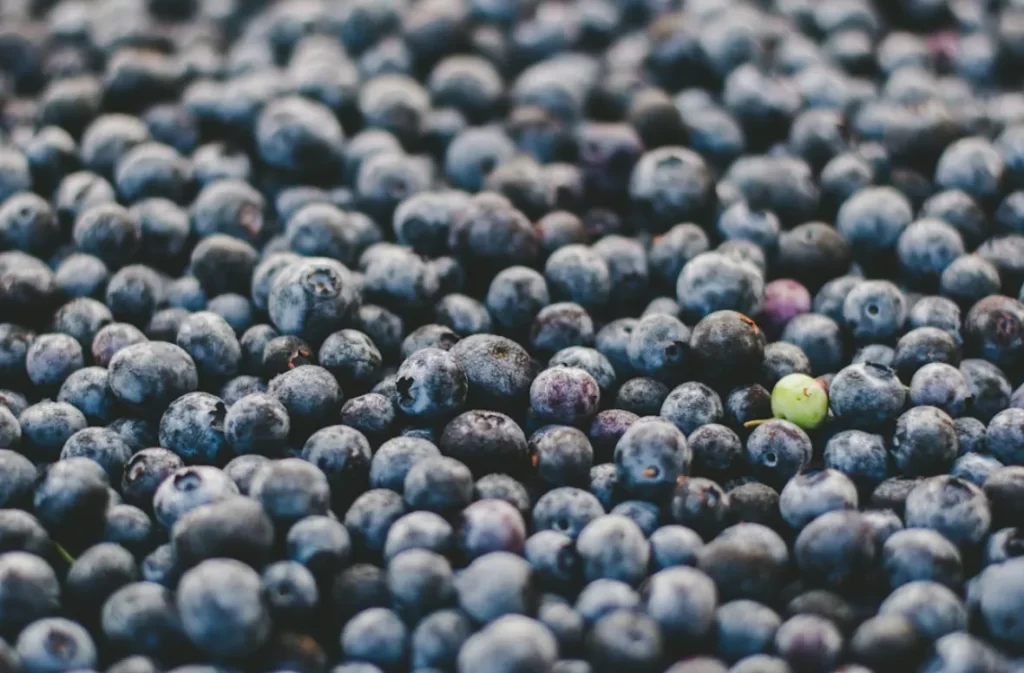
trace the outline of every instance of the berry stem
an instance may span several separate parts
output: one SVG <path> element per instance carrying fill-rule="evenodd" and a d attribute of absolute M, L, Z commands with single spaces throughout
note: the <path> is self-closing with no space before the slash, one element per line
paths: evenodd
<path fill-rule="evenodd" d="M 74 563 L 75 559 L 60 543 L 54 542 L 54 546 L 59 556 L 66 562 L 70 565 Z"/>

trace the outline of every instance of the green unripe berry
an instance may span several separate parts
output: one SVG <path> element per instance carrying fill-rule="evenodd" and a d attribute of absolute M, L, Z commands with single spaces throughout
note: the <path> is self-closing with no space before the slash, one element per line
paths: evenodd
<path fill-rule="evenodd" d="M 828 413 L 828 395 L 822 384 L 806 374 L 794 373 L 786 376 L 779 380 L 773 389 L 771 397 L 771 407 L 774 417 L 789 421 L 805 430 L 813 430 L 826 421 Z"/>

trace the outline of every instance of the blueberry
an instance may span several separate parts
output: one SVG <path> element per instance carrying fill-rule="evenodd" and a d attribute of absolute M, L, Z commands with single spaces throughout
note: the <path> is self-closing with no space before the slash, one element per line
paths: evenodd
<path fill-rule="evenodd" d="M 389 561 L 402 552 L 411 549 L 423 549 L 440 554 L 446 554 L 454 548 L 454 533 L 450 524 L 440 516 L 432 512 L 418 511 L 406 515 L 394 522 L 388 533 L 384 549 L 384 559 Z"/>
<path fill-rule="evenodd" d="M 921 635 L 928 640 L 934 641 L 946 634 L 966 630 L 967 614 L 965 608 L 959 597 L 943 585 L 929 581 L 915 581 L 902 586 L 890 594 L 879 607 L 879 616 L 898 615 L 903 616 L 910 620 Z"/>
<path fill-rule="evenodd" d="M 313 577 L 305 567 L 297 563 L 289 561 L 282 561 L 268 565 L 261 574 L 262 592 L 273 619 L 292 624 L 306 624 L 313 614 L 319 598 L 317 586 Z"/>
<path fill-rule="evenodd" d="M 826 670 L 837 665 L 841 657 L 844 644 L 842 635 L 832 623 L 825 619 L 811 615 L 797 615 L 784 622 L 775 633 L 775 650 L 796 670 Z"/>
<path fill-rule="evenodd" d="M 180 575 L 180 569 L 174 556 L 173 549 L 169 542 L 158 546 L 145 557 L 140 564 L 140 571 L 145 582 L 158 586 L 172 588 L 176 585 Z"/>
<path fill-rule="evenodd" d="M 984 493 L 988 499 L 993 519 L 994 528 L 999 528 L 1017 521 L 1018 509 L 1016 495 L 1022 484 L 1024 475 L 1024 470 L 1015 466 L 1008 466 L 996 470 L 986 481 L 983 486 Z"/>
<path fill-rule="evenodd" d="M 868 260 L 875 255 L 892 253 L 903 231 L 910 225 L 913 215 L 911 204 L 903 194 L 891 187 L 869 187 L 859 191 L 850 197 L 840 208 L 836 220 L 836 228 L 850 243 L 855 259 Z"/>
<path fill-rule="evenodd" d="M 325 515 L 329 510 L 331 496 L 329 483 L 323 472 L 314 465 L 296 458 L 286 458 L 264 464 L 254 475 L 250 487 L 250 496 L 261 504 L 274 523 L 285 529 L 304 517 L 315 515 Z"/>
<path fill-rule="evenodd" d="M 193 466 L 179 469 L 165 479 L 156 490 L 153 500 L 153 507 L 156 519 L 164 528 L 170 530 L 173 526 L 184 514 L 201 506 L 225 500 L 239 494 L 238 489 L 226 474 L 217 468 L 206 466 Z"/>
<path fill-rule="evenodd" d="M 915 302 L 908 312 L 907 326 L 911 329 L 922 327 L 934 327 L 945 331 L 951 335 L 959 346 L 962 342 L 961 334 L 962 324 L 960 308 L 952 300 L 938 296 L 926 296 Z"/>
<path fill-rule="evenodd" d="M 134 558 L 131 553 L 119 545 L 107 543 L 101 543 L 90 548 L 77 558 L 70 568 L 65 583 L 65 597 L 74 614 L 91 626 L 106 600 L 120 588 L 138 580 L 138 569 Z"/>
<path fill-rule="evenodd" d="M 939 219 L 921 219 L 912 223 L 901 233 L 896 247 L 901 270 L 910 282 L 919 287 L 933 287 L 947 267 L 966 252 L 964 243 L 959 232 L 951 225 Z"/>
<path fill-rule="evenodd" d="M 84 366 L 84 359 L 81 345 L 72 337 L 65 334 L 43 334 L 35 339 L 26 354 L 25 365 L 29 380 L 41 391 L 57 391 L 71 374 Z"/>
<path fill-rule="evenodd" d="M 726 397 L 724 405 L 724 422 L 742 437 L 748 436 L 750 431 L 745 424 L 750 421 L 763 420 L 772 416 L 770 392 L 759 384 L 751 384 L 734 388 Z"/>
<path fill-rule="evenodd" d="M 770 650 L 775 634 L 782 622 L 778 615 L 768 607 L 754 601 L 738 600 L 722 604 L 716 609 L 714 624 L 715 654 L 725 661 L 733 663 L 747 657 L 765 653 Z"/>
<path fill-rule="evenodd" d="M 530 495 L 523 484 L 512 477 L 508 475 L 494 473 L 486 475 L 478 479 L 474 486 L 474 500 L 498 500 L 503 501 L 515 508 L 522 516 L 529 514 L 531 507 L 531 500 Z"/>
<path fill-rule="evenodd" d="M 954 463 L 950 470 L 950 475 L 964 480 L 981 487 L 991 474 L 1003 466 L 998 460 L 988 455 L 977 453 L 964 453 Z"/>
<path fill-rule="evenodd" d="M 649 550 L 642 532 L 634 522 L 620 515 L 606 515 L 594 519 L 582 529 L 577 540 L 577 550 L 581 557 L 584 578 L 589 581 L 601 578 L 620 580 L 635 586 L 644 576 L 649 558 Z"/>
<path fill-rule="evenodd" d="M 426 348 L 412 354 L 404 361 L 398 371 L 396 382 L 398 407 L 407 414 L 431 420 L 439 420 L 457 413 L 463 404 L 468 386 L 466 376 L 462 368 L 454 358 L 445 351 L 434 348 Z"/>
<path fill-rule="evenodd" d="M 752 266 L 746 265 L 718 252 L 707 252 L 696 256 L 682 268 L 675 287 L 678 301 L 683 313 L 683 319 L 695 322 L 716 311 L 728 310 L 750 315 L 757 315 L 763 302 L 764 279 Z"/>
<path fill-rule="evenodd" d="M 891 614 L 875 616 L 863 622 L 852 635 L 849 644 L 850 658 L 856 662 L 876 669 L 880 668 L 917 665 L 925 654 L 927 643 L 909 619 L 899 615 Z"/>
<path fill-rule="evenodd" d="M 13 639 L 27 626 L 37 620 L 58 615 L 60 603 L 60 585 L 50 566 L 41 557 L 22 551 L 10 551 L 0 556 L 0 577 L 3 581 L 0 591 L 0 604 L 5 608 L 3 612 L 4 617 L 0 621 L 0 629 L 6 638 Z"/>
<path fill-rule="evenodd" d="M 565 486 L 580 486 L 587 482 L 593 462 L 593 450 L 589 441 L 582 431 L 569 426 L 547 425 L 537 430 L 529 439 L 530 461 L 537 475 L 544 484 L 554 487 Z"/>
<path fill-rule="evenodd" d="M 270 616 L 262 600 L 260 578 L 252 569 L 237 561 L 226 559 L 210 559 L 183 574 L 176 596 L 176 601 L 183 629 L 193 643 L 209 655 L 221 657 L 237 657 L 262 644 L 270 633 Z"/>
<path fill-rule="evenodd" d="M 111 483 L 116 484 L 132 454 L 131 449 L 116 432 L 107 428 L 87 428 L 77 432 L 66 441 L 61 452 L 61 460 L 77 457 L 86 458 L 91 460 L 104 469 Z"/>
<path fill-rule="evenodd" d="M 149 658 L 139 655 L 123 658 L 112 665 L 111 669 L 118 673 L 156 673 L 158 670 L 155 662 Z"/>
<path fill-rule="evenodd" d="M 0 507 L 7 509 L 27 505 L 31 497 L 37 476 L 35 466 L 23 456 L 8 449 L 0 449 L 0 463 L 3 467 L 4 476 L 0 490 Z"/>
<path fill-rule="evenodd" d="M 356 499 L 346 513 L 344 519 L 345 526 L 352 538 L 353 547 L 356 552 L 373 557 L 381 553 L 385 545 L 387 533 L 393 523 L 406 513 L 406 507 L 401 495 L 383 488 L 374 488 L 363 493 Z"/>
<path fill-rule="evenodd" d="M 543 588 L 557 592 L 573 592 L 581 585 L 580 560 L 575 550 L 573 540 L 564 534 L 551 530 L 542 530 L 527 539 L 524 552 L 527 559 L 538 575 Z M 539 614 L 543 615 L 543 605 Z"/>
<path fill-rule="evenodd" d="M 228 323 L 238 336 L 242 334 L 253 325 L 254 319 L 253 307 L 249 299 L 239 294 L 233 293 L 226 293 L 213 298 L 206 304 L 209 311 L 218 315 Z"/>
<path fill-rule="evenodd" d="M 787 421 L 775 419 L 756 427 L 746 442 L 746 455 L 748 464 L 755 473 L 768 483 L 783 484 L 802 470 L 810 461 L 812 454 L 812 444 L 806 433 L 797 426 Z"/>
<path fill-rule="evenodd" d="M 59 224 L 56 214 L 46 200 L 30 192 L 24 192 L 11 195 L 5 200 L 0 208 L 0 239 L 5 249 L 16 249 L 30 254 L 43 255 L 49 252 L 59 238 Z"/>
<path fill-rule="evenodd" d="M 102 296 L 110 276 L 110 272 L 104 263 L 95 256 L 82 253 L 72 253 L 59 264 L 54 273 L 54 279 L 58 287 L 66 296 L 73 297 Z"/>
<path fill-rule="evenodd" d="M 5 405 L 0 413 L 0 446 L 5 449 L 16 448 L 20 442 L 22 431 L 17 418 Z"/>
<path fill-rule="evenodd" d="M 585 370 L 575 367 L 555 366 L 540 373 L 534 380 L 530 388 L 530 399 L 531 407 L 541 419 L 550 422 L 574 425 L 588 422 L 597 412 L 600 399 L 600 388 L 597 381 Z"/>
<path fill-rule="evenodd" d="M 994 295 L 981 300 L 973 306 L 966 316 L 964 327 L 965 348 L 968 354 L 975 357 L 982 357 L 998 366 L 1013 366 L 1020 360 L 1021 352 L 1024 347 L 1024 312 L 1020 303 L 1010 298 Z"/>
<path fill-rule="evenodd" d="M 710 244 L 706 233 L 695 224 L 677 224 L 664 233 L 654 238 L 648 253 L 648 262 L 653 278 L 664 288 L 671 288 L 685 265 L 698 255 L 709 250 Z"/>
<path fill-rule="evenodd" d="M 701 477 L 680 477 L 666 509 L 668 514 L 675 523 L 691 528 L 703 537 L 710 539 L 727 524 L 731 502 L 729 497 L 717 483 Z"/>
<path fill-rule="evenodd" d="M 29 625 L 19 634 L 16 647 L 23 666 L 30 671 L 45 671 L 79 669 L 87 669 L 95 666 L 98 658 L 96 645 L 86 629 L 81 625 L 68 619 L 53 617 L 38 620 Z"/>
<path fill-rule="evenodd" d="M 389 435 L 391 427 L 395 420 L 395 409 L 390 399 L 377 393 L 368 393 L 348 400 L 341 407 L 341 420 L 343 424 L 359 430 L 373 445 L 379 445 L 382 438 Z"/>
<path fill-rule="evenodd" d="M 114 421 L 118 411 L 118 405 L 107 384 L 107 371 L 100 367 L 89 367 L 75 371 L 69 376 L 62 385 L 57 397 L 57 401 L 68 403 L 75 407 L 85 415 L 87 420 L 100 423 Z"/>
<path fill-rule="evenodd" d="M 692 643 L 701 639 L 712 631 L 717 597 L 714 583 L 708 576 L 693 568 L 680 566 L 666 569 L 653 574 L 642 592 L 642 598 L 645 611 L 661 628 L 665 637 L 678 639 L 677 644 Z"/>
<path fill-rule="evenodd" d="M 123 475 L 120 482 L 120 492 L 129 503 L 147 510 L 151 509 L 154 495 L 157 489 L 166 478 L 185 465 L 180 456 L 166 449 L 160 448 L 149 448 L 140 450 L 132 456 L 125 465 Z"/>
<path fill-rule="evenodd" d="M 106 513 L 105 531 L 102 538 L 104 542 L 115 543 L 126 549 L 137 558 L 142 558 L 153 549 L 155 543 L 154 524 L 148 514 L 141 509 L 132 505 L 124 504 L 119 504 L 110 506 Z"/>
<path fill-rule="evenodd" d="M 160 441 L 162 446 L 167 448 L 191 463 L 215 463 L 221 458 L 226 447 L 225 428 L 225 415 L 227 411 L 224 401 L 206 393 L 197 392 L 186 394 L 171 403 L 161 418 L 160 427 Z"/>
<path fill-rule="evenodd" d="M 699 551 L 703 545 L 703 541 L 697 533 L 683 526 L 675 525 L 666 525 L 659 528 L 649 536 L 652 566 L 656 570 L 662 570 L 669 567 L 682 565 L 695 566 Z"/>
<path fill-rule="evenodd" d="M 443 454 L 459 460 L 465 464 L 478 476 L 492 472 L 503 472 L 518 473 L 525 468 L 528 455 L 528 445 L 522 430 L 511 418 L 498 412 L 478 411 L 469 411 L 458 416 L 445 427 L 440 440 L 440 448 Z"/>
<path fill-rule="evenodd" d="M 442 298 L 435 306 L 435 319 L 441 324 L 451 328 L 455 332 L 460 335 L 465 336 L 490 332 L 492 321 L 490 314 L 487 309 L 482 303 L 471 297 L 453 292 Z"/>
<path fill-rule="evenodd" d="M 641 375 L 654 377 L 667 382 L 672 382 L 681 376 L 690 360 L 690 330 L 675 317 L 661 314 L 655 314 L 644 317 L 631 329 L 626 351 L 631 369 Z"/>
<path fill-rule="evenodd" d="M 663 647 L 662 636 L 657 623 L 648 616 L 623 610 L 618 610 L 606 615 L 596 622 L 587 637 L 586 649 L 590 659 L 599 663 L 599 670 L 618 670 L 622 667 L 638 671 L 647 671 L 658 670 L 658 666 L 663 656 Z"/>
<path fill-rule="evenodd" d="M 618 473 L 618 481 L 625 493 L 654 501 L 659 500 L 669 493 L 677 478 L 687 473 L 693 455 L 684 435 L 670 423 L 656 418 L 639 419 L 629 427 L 616 444 L 614 458 Z"/>
<path fill-rule="evenodd" d="M 135 344 L 145 342 L 147 339 L 141 331 L 132 325 L 124 323 L 112 323 L 101 328 L 91 341 L 91 351 L 94 363 L 102 367 L 107 367 L 115 354 L 122 349 Z"/>
<path fill-rule="evenodd" d="M 174 399 L 194 390 L 198 385 L 198 376 L 195 364 L 186 352 L 172 344 L 143 342 L 123 348 L 112 358 L 108 369 L 110 387 L 114 395 L 124 404 L 133 409 L 150 414 L 163 410 Z"/>
<path fill-rule="evenodd" d="M 993 416 L 1006 407 L 1011 391 L 1010 386 L 1003 373 L 998 367 L 986 361 L 978 359 L 964 359 L 959 368 L 967 381 L 971 394 L 971 412 L 973 416 L 984 422 L 991 420 Z"/>
<path fill-rule="evenodd" d="M 513 332 L 521 332 L 528 328 L 540 310 L 550 303 L 549 289 L 543 276 L 531 269 L 520 266 L 513 266 L 502 270 L 492 280 L 486 295 L 486 306 L 498 325 Z"/>
<path fill-rule="evenodd" d="M 912 490 L 907 497 L 905 519 L 908 526 L 935 529 L 955 544 L 966 548 L 978 543 L 985 537 L 991 524 L 991 514 L 988 502 L 981 488 L 961 479 L 950 477 L 935 477 L 924 481 Z"/>
<path fill-rule="evenodd" d="M 909 476 L 925 476 L 946 470 L 958 454 L 958 442 L 956 430 L 951 418 L 939 409 L 925 406 L 912 408 L 899 417 L 893 437 L 891 450 L 896 467 L 900 472 Z"/>
<path fill-rule="evenodd" d="M 896 532 L 887 539 L 881 549 L 881 562 L 882 570 L 892 590 L 914 581 L 925 580 L 935 581 L 957 591 L 963 583 L 964 571 L 961 555 L 956 545 L 949 541 L 938 532 L 927 529 L 910 529 Z"/>
<path fill-rule="evenodd" d="M 967 411 L 970 399 L 970 390 L 963 374 L 952 365 L 940 362 L 926 364 L 916 371 L 911 378 L 909 395 L 912 403 L 916 406 L 933 406 L 942 410 L 952 417 L 957 418 L 964 415 Z"/>
<path fill-rule="evenodd" d="M 335 378 L 324 368 L 312 365 L 302 365 L 276 376 L 270 381 L 267 391 L 270 396 L 274 397 L 284 406 L 290 423 L 294 429 L 320 427 L 336 414 L 342 398 L 342 393 Z"/>
<path fill-rule="evenodd" d="M 241 375 L 233 378 L 226 382 L 220 390 L 219 395 L 226 407 L 229 407 L 239 400 L 249 395 L 267 392 L 267 384 L 259 377 L 247 375 Z"/>
<path fill-rule="evenodd" d="M 463 671 L 473 670 L 482 673 L 498 673 L 535 667 L 539 670 L 548 670 L 555 665 L 558 650 L 557 642 L 549 630 L 541 623 L 520 615 L 507 615 L 496 620 L 466 640 L 458 656 L 458 670 Z"/>
<path fill-rule="evenodd" d="M 534 614 L 538 597 L 535 573 L 527 561 L 507 552 L 493 552 L 476 558 L 456 579 L 455 584 L 459 607 L 478 623 L 492 623 L 503 615 L 516 614 Z"/>
<path fill-rule="evenodd" d="M 592 248 L 578 244 L 571 244 L 560 248 L 552 253 L 545 265 L 544 276 L 554 301 L 574 302 L 589 310 L 599 309 L 608 302 L 612 289 L 612 283 L 609 267 L 604 258 Z"/>
<path fill-rule="evenodd" d="M 21 450 L 31 457 L 37 457 L 41 460 L 55 460 L 67 439 L 87 425 L 86 418 L 78 409 L 64 402 L 53 402 L 45 401 L 28 407 L 19 417 L 21 436 Z"/>
<path fill-rule="evenodd" d="M 1021 560 L 1013 559 L 1004 563 L 986 569 L 978 578 L 978 601 L 982 620 L 996 641 L 1010 645 L 1020 642 L 1019 629 L 1012 618 L 1013 608 L 1018 598 L 1018 593 L 1013 582 L 1021 570 Z"/>
<path fill-rule="evenodd" d="M 34 512 L 40 521 L 55 538 L 74 548 L 93 542 L 101 535 L 105 524 L 104 513 L 109 503 L 108 480 L 106 471 L 94 461 L 83 457 L 70 457 L 52 464 L 46 469 L 35 491 L 33 500 Z"/>
<path fill-rule="evenodd" d="M 458 655 L 464 643 L 473 633 L 472 625 L 465 615 L 454 609 L 436 610 L 421 620 L 412 633 L 410 644 L 411 655 L 410 660 L 413 667 L 417 670 L 425 668 L 435 668 L 439 670 L 453 670 Z"/>
<path fill-rule="evenodd" d="M 266 339 L 259 354 L 252 353 L 253 358 L 259 357 L 260 361 L 258 365 L 254 362 L 251 366 L 265 377 L 271 379 L 299 366 L 316 364 L 316 360 L 312 350 L 304 340 L 295 336 L 280 336 L 268 326 L 273 332 L 267 332 L 261 337 L 254 335 L 254 342 L 250 345 L 254 351 L 259 348 L 260 342 Z"/>
<path fill-rule="evenodd" d="M 874 434 L 859 430 L 844 430 L 834 435 L 826 444 L 823 457 L 825 466 L 830 469 L 835 470 L 849 477 L 858 488 L 865 492 L 871 490 L 889 476 L 889 456 L 884 438 L 880 435 Z"/>
<path fill-rule="evenodd" d="M 470 503 L 472 498 L 473 480 L 472 475 L 467 467 L 458 461 L 450 458 L 435 456 L 417 462 L 410 468 L 405 477 L 403 491 L 406 502 L 412 509 L 432 511 L 443 514 L 447 514 L 460 510 Z"/>
<path fill-rule="evenodd" d="M 652 378 L 644 377 L 637 377 L 625 381 L 617 391 L 613 407 L 638 416 L 645 416 L 658 415 L 670 395 L 670 389 L 662 382 Z"/>
<path fill-rule="evenodd" d="M 858 428 L 872 428 L 893 420 L 898 416 L 904 404 L 906 392 L 893 370 L 885 366 L 868 363 L 847 366 L 841 370 L 832 381 L 829 387 L 830 406 L 834 414 L 841 421 Z"/>
<path fill-rule="evenodd" d="M 811 374 L 818 375 L 836 371 L 842 367 L 845 349 L 844 338 L 839 326 L 832 318 L 816 313 L 812 313 L 797 316 L 788 323 L 782 334 L 782 340 L 797 346 L 805 353 L 811 364 Z"/>
<path fill-rule="evenodd" d="M 276 276 L 271 289 L 268 305 L 269 314 L 274 324 L 282 333 L 301 336 L 316 341 L 322 339 L 351 319 L 351 314 L 358 302 L 359 295 L 349 271 L 339 263 L 324 259 L 310 259 L 287 266 Z"/>
<path fill-rule="evenodd" d="M 475 502 L 464 509 L 459 520 L 456 535 L 459 552 L 467 559 L 473 559 L 492 552 L 501 551 L 522 553 L 526 537 L 526 525 L 521 514 L 512 504 L 500 499 L 482 499 Z"/>
<path fill-rule="evenodd" d="M 833 470 L 807 472 L 796 476 L 787 483 L 780 495 L 780 508 L 783 518 L 789 525 L 798 530 L 826 512 L 852 509 L 856 509 L 858 501 L 857 492 L 853 483 L 841 472 Z"/>
<path fill-rule="evenodd" d="M 5 407 L 17 418 L 29 405 L 27 398 L 20 393 L 9 389 L 0 389 L 0 405 Z"/>
<path fill-rule="evenodd" d="M 951 633 L 937 640 L 935 644 L 935 652 L 925 665 L 934 666 L 948 665 L 962 657 L 979 665 L 997 668 L 1006 664 L 1006 660 L 1002 652 L 992 647 L 983 640 L 965 633 Z"/>
<path fill-rule="evenodd" d="M 277 398 L 269 394 L 259 393 L 242 398 L 228 409 L 223 421 L 223 432 L 228 444 L 236 454 L 255 453 L 264 455 L 273 454 L 281 450 L 286 442 L 291 425 L 287 409 Z"/>

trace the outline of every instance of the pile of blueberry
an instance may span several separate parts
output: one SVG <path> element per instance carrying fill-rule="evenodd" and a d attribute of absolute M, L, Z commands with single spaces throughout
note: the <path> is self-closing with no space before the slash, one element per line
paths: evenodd
<path fill-rule="evenodd" d="M 1024 0 L 0 0 L 0 673 L 1024 673 Z"/>

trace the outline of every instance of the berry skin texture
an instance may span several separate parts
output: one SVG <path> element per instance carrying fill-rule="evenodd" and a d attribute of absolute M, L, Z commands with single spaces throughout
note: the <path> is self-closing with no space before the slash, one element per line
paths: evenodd
<path fill-rule="evenodd" d="M 805 430 L 814 430 L 826 421 L 828 414 L 828 394 L 818 381 L 804 374 L 789 374 L 778 381 L 772 391 L 771 402 L 773 416 L 792 422 Z"/>

